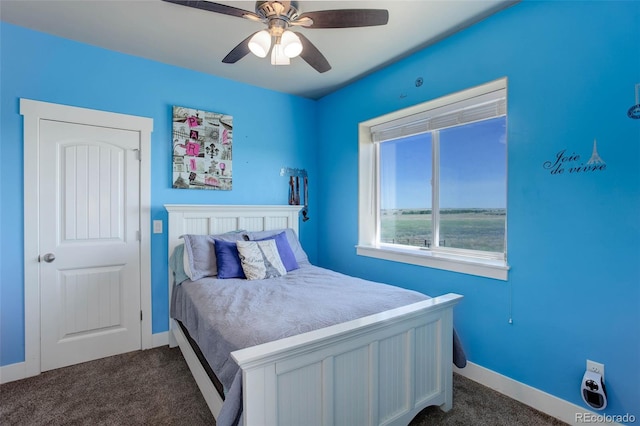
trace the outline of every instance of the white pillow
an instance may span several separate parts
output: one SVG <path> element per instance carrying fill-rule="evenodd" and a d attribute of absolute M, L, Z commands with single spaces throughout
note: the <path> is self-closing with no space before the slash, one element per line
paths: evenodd
<path fill-rule="evenodd" d="M 261 241 L 236 241 L 242 268 L 247 280 L 254 280 L 278 277 L 286 275 L 287 271 L 280 257 L 275 240 L 274 239 Z"/>

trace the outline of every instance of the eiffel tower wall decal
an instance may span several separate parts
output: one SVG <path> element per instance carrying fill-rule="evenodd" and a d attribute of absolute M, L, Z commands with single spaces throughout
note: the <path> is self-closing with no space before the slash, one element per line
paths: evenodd
<path fill-rule="evenodd" d="M 597 151 L 597 141 L 594 139 L 592 154 L 590 159 L 587 163 L 587 165 L 593 165 L 591 164 L 599 165 L 606 164 L 600 157 Z"/>

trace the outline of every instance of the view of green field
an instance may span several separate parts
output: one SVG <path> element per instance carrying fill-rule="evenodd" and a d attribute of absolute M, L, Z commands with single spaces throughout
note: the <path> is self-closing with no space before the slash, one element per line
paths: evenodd
<path fill-rule="evenodd" d="M 470 209 L 440 209 L 440 246 L 495 252 L 504 252 L 506 209 Z M 432 238 L 431 209 L 396 209 L 382 210 L 381 225 L 381 242 L 400 244 L 423 247 L 429 247 L 433 245 Z"/>

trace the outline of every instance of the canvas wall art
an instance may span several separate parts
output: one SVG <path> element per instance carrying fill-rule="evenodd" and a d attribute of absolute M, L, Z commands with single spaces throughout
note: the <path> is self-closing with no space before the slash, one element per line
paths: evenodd
<path fill-rule="evenodd" d="M 173 106 L 173 130 L 172 134 L 173 164 L 173 188 L 188 189 L 232 190 L 232 169 L 233 121 L 232 116 L 220 113 L 206 111 L 180 106 Z"/>

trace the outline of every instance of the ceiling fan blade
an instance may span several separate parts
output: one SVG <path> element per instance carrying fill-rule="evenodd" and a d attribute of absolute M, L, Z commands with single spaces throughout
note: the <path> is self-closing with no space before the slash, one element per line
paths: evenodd
<path fill-rule="evenodd" d="M 331 66 L 327 60 L 322 54 L 304 35 L 300 33 L 295 34 L 300 38 L 303 48 L 300 57 L 320 73 L 323 73 L 330 70 Z"/>
<path fill-rule="evenodd" d="M 222 61 L 224 63 L 228 63 L 230 64 L 235 63 L 247 55 L 250 51 L 248 44 L 249 41 L 253 36 L 256 33 L 252 34 L 241 42 L 233 49 L 228 53 Z"/>
<path fill-rule="evenodd" d="M 226 5 L 202 0 L 162 0 L 167 2 L 199 9 L 223 14 L 242 18 L 247 16 L 255 19 L 262 20 L 259 16 L 253 12 L 252 12 Z"/>
<path fill-rule="evenodd" d="M 388 24 L 388 19 L 389 15 L 387 10 L 379 9 L 344 9 L 340 10 L 327 10 L 303 13 L 297 20 L 308 18 L 313 19 L 313 24 L 307 28 L 341 28 L 360 27 L 384 25 Z"/>

